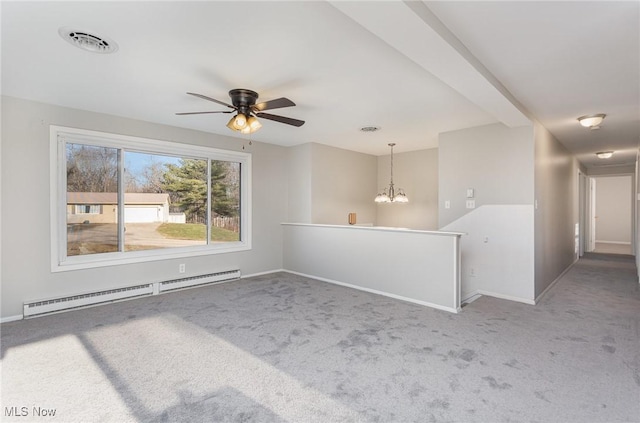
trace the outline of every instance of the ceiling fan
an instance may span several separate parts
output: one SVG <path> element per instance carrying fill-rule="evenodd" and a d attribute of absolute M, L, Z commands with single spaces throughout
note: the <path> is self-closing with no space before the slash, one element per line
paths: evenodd
<path fill-rule="evenodd" d="M 295 106 L 295 103 L 284 97 L 256 104 L 259 95 L 254 91 L 246 89 L 232 89 L 229 93 L 232 105 L 201 94 L 188 92 L 186 93 L 225 106 L 233 110 L 217 111 L 189 112 L 176 113 L 176 115 L 206 114 L 217 113 L 231 113 L 238 112 L 230 120 L 227 125 L 230 129 L 245 134 L 250 134 L 260 129 L 262 125 L 257 118 L 262 118 L 298 127 L 302 126 L 305 122 L 301 120 L 285 117 L 263 112 L 266 110 Z"/>

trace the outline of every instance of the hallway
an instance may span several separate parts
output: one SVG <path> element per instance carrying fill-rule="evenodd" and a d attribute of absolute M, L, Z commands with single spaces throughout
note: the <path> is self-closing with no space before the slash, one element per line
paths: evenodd
<path fill-rule="evenodd" d="M 631 244 L 617 244 L 600 242 L 596 242 L 594 253 L 613 254 L 631 255 Z"/>

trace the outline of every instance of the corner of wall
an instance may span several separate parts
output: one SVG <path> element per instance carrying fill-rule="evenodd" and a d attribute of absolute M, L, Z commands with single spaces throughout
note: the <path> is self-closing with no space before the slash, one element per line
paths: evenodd
<path fill-rule="evenodd" d="M 535 159 L 535 270 L 535 296 L 540 295 L 563 272 L 572 265 L 576 256 L 575 225 L 579 222 L 578 211 L 578 171 L 580 167 L 577 160 L 546 128 L 536 121 L 534 125 Z"/>

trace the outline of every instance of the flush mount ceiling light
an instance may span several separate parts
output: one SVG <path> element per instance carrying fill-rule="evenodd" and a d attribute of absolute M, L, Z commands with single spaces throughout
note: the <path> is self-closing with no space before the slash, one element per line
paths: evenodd
<path fill-rule="evenodd" d="M 614 151 L 604 151 L 602 152 L 597 152 L 596 155 L 598 158 L 603 159 L 607 159 L 612 157 L 614 153 Z"/>
<path fill-rule="evenodd" d="M 582 116 L 577 119 L 581 125 L 590 129 L 600 129 L 599 125 L 601 124 L 603 120 L 606 116 L 606 114 L 596 114 L 594 115 Z"/>
<path fill-rule="evenodd" d="M 395 145 L 395 143 L 391 143 L 387 144 L 391 147 L 391 173 L 390 182 L 388 192 L 386 188 L 374 198 L 375 203 L 406 203 L 409 201 L 408 198 L 402 189 L 398 189 L 398 193 L 396 194 L 394 189 L 393 176 L 393 148 Z"/>
<path fill-rule="evenodd" d="M 86 51 L 103 54 L 112 53 L 116 52 L 118 49 L 117 43 L 105 37 L 94 34 L 87 31 L 74 29 L 69 27 L 61 27 L 58 31 L 59 35 L 65 40 L 71 44 Z"/>

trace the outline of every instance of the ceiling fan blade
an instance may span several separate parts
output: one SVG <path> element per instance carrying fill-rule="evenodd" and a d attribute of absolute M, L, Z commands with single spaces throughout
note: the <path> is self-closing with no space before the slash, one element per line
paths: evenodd
<path fill-rule="evenodd" d="M 295 106 L 296 104 L 292 101 L 286 98 L 280 98 L 264 102 L 257 104 L 252 107 L 256 112 L 273 109 L 287 107 Z"/>
<path fill-rule="evenodd" d="M 205 111 L 201 112 L 178 112 L 174 114 L 179 115 L 185 115 L 204 114 L 208 114 L 223 113 L 227 114 L 229 113 L 233 113 L 233 111 Z"/>
<path fill-rule="evenodd" d="M 191 95 L 210 101 L 226 106 L 235 110 L 236 108 L 233 106 L 226 103 L 212 98 L 204 95 L 195 93 L 187 92 L 187 94 Z"/>
<path fill-rule="evenodd" d="M 258 117 L 279 122 L 282 123 L 298 127 L 302 126 L 306 122 L 301 120 L 281 116 L 265 113 L 256 113 L 257 117 Z"/>

